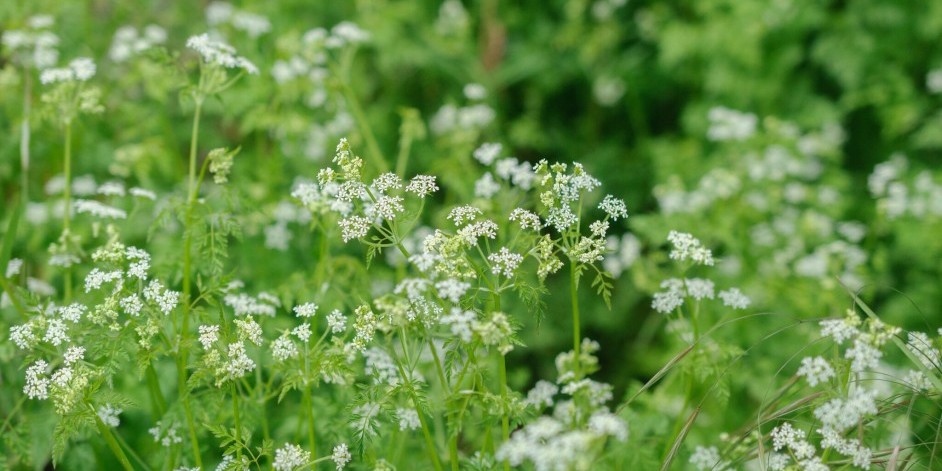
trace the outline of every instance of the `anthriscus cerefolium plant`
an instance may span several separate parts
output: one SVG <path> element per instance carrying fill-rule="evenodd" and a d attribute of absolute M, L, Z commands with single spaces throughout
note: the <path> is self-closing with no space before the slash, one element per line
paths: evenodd
<path fill-rule="evenodd" d="M 938 317 L 942 178 L 925 157 L 938 149 L 937 96 L 942 89 L 939 58 L 900 62 L 872 44 L 885 37 L 896 50 L 925 50 L 935 16 L 869 0 L 825 7 L 806 2 L 706 1 L 659 5 L 615 0 L 573 1 L 529 7 L 508 2 L 306 2 L 210 2 L 201 13 L 182 3 L 69 2 L 3 6 L 0 118 L 8 137 L 0 147 L 0 291 L 0 469 L 247 470 L 752 470 L 765 471 L 942 469 L 942 331 Z M 860 55 L 834 53 L 849 43 L 883 61 L 874 69 Z M 859 136 L 874 121 L 883 125 L 877 147 Z M 771 76 L 808 65 L 787 88 Z M 847 158 L 865 152 L 863 168 Z"/>

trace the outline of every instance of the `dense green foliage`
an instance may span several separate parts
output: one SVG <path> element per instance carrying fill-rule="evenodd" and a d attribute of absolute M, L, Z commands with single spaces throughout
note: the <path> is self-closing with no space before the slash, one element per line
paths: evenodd
<path fill-rule="evenodd" d="M 37 1 L 0 3 L 0 124 L 7 139 L 0 140 L 0 469 L 272 469 L 771 469 L 936 469 L 942 465 L 942 236 L 942 53 L 942 1 L 683 0 L 381 1 L 120 2 L 104 0 Z"/>

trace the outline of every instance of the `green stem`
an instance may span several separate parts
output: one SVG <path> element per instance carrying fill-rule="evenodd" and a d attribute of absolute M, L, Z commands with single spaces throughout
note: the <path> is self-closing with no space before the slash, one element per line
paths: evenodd
<path fill-rule="evenodd" d="M 151 362 L 148 366 L 146 373 L 146 379 L 157 418 L 162 417 L 166 411 L 166 402 L 160 389 L 159 382 L 155 369 Z"/>
<path fill-rule="evenodd" d="M 241 433 L 242 429 L 239 410 L 238 397 L 238 392 L 235 381 L 230 381 L 230 387 L 232 399 L 232 405 L 234 418 L 235 434 L 235 439 L 239 446 L 236 451 L 237 462 L 241 462 L 243 444 L 241 438 Z"/>
<path fill-rule="evenodd" d="M 574 370 L 576 379 L 581 379 L 581 350 L 580 316 L 578 298 L 578 278 L 576 266 L 576 262 L 571 261 L 570 268 L 570 292 L 572 307 L 573 331 L 574 365 Z"/>
<path fill-rule="evenodd" d="M 102 421 L 91 405 L 86 403 L 86 404 L 94 415 L 99 432 L 104 438 L 108 446 L 111 450 L 122 466 L 127 471 L 135 471 L 128 458 L 115 438 L 110 428 L 102 422 Z"/>
<path fill-rule="evenodd" d="M 316 443 L 316 432 L 313 411 L 313 403 L 311 395 L 311 386 L 305 382 L 310 378 L 309 367 L 310 345 L 305 342 L 303 362 L 303 368 L 305 381 L 302 392 L 303 398 L 303 403 L 305 410 L 305 416 L 308 426 L 308 437 L 310 450 L 313 460 L 317 460 Z"/>
<path fill-rule="evenodd" d="M 262 377 L 261 368 L 256 368 L 256 379 L 258 394 L 257 400 L 262 413 L 261 412 L 261 417 L 263 432 L 263 436 L 264 440 L 270 440 L 270 434 L 268 420 L 266 413 L 266 397 L 265 384 Z"/>
<path fill-rule="evenodd" d="M 376 138 L 368 122 L 360 104 L 347 78 L 343 78 L 339 81 L 342 93 L 366 142 L 369 153 L 372 163 L 380 173 L 384 173 L 388 171 L 388 165 L 381 151 Z"/>
<path fill-rule="evenodd" d="M 63 228 L 64 242 L 68 248 L 70 238 L 71 210 L 71 139 L 71 121 L 67 121 L 65 125 L 64 134 L 64 170 L 65 184 L 63 196 L 64 201 L 63 216 Z M 65 302 L 67 303 L 71 300 L 72 294 L 72 274 L 71 265 L 65 268 L 64 290 Z"/>
<path fill-rule="evenodd" d="M 189 319 L 191 315 L 191 248 L 192 244 L 191 227 L 191 211 L 197 193 L 198 183 L 196 179 L 196 164 L 199 128 L 202 102 L 202 97 L 196 96 L 195 103 L 194 118 L 193 122 L 189 158 L 188 194 L 184 225 L 183 282 L 183 311 L 180 331 L 178 369 L 178 387 L 179 395 L 184 407 L 191 443 L 197 466 L 202 467 L 199 443 L 189 401 L 189 393 L 186 386 L 187 380 L 187 339 Z"/>
<path fill-rule="evenodd" d="M 24 68 L 24 75 L 23 119 L 21 127 L 21 140 L 20 145 L 21 167 L 21 190 L 23 197 L 24 204 L 29 201 L 29 177 L 30 151 L 30 139 L 31 135 L 30 128 L 31 102 L 31 75 L 28 68 Z"/>
<path fill-rule="evenodd" d="M 498 351 L 499 357 L 499 365 L 500 393 L 502 405 L 501 430 L 503 443 L 507 443 L 509 440 L 509 418 L 507 412 L 507 385 L 506 362 L 506 357 Z M 505 471 L 510 471 L 510 466 L 508 460 L 503 461 Z"/>
<path fill-rule="evenodd" d="M 414 386 L 407 375 L 400 359 L 394 352 L 390 351 L 392 357 L 401 377 L 403 382 L 408 384 L 408 391 L 419 419 L 426 447 L 426 451 L 436 471 L 444 471 L 438 457 L 437 450 L 428 427 L 427 422 L 422 411 L 419 407 L 419 402 L 414 390 Z"/>

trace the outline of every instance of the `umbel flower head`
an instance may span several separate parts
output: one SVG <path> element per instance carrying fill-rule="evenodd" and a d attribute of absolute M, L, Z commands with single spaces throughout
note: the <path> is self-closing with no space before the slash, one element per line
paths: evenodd
<path fill-rule="evenodd" d="M 96 73 L 97 68 L 93 60 L 85 57 L 74 59 L 64 67 L 58 68 L 51 68 L 44 70 L 40 76 L 41 83 L 51 88 L 41 96 L 42 102 L 47 106 L 46 113 L 48 117 L 62 125 L 68 125 L 80 114 L 95 114 L 103 112 L 104 108 L 100 103 L 101 91 L 96 87 L 89 87 L 85 85 Z"/>

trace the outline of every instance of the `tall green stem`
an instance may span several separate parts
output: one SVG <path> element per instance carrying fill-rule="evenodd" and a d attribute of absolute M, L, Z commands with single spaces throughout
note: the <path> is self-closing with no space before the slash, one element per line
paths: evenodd
<path fill-rule="evenodd" d="M 499 369 L 500 391 L 502 406 L 501 428 L 502 432 L 502 443 L 507 443 L 509 440 L 509 418 L 507 412 L 507 385 L 506 362 L 506 357 L 498 351 L 499 359 Z M 509 471 L 510 467 L 509 462 L 505 460 L 503 463 L 505 471 Z"/>
<path fill-rule="evenodd" d="M 29 187 L 30 143 L 31 134 L 30 129 L 31 101 L 31 74 L 27 67 L 24 71 L 23 119 L 21 127 L 20 155 L 21 159 L 21 189 L 24 204 L 29 201 Z"/>
<path fill-rule="evenodd" d="M 234 417 L 235 434 L 235 438 L 239 445 L 236 452 L 237 462 L 241 462 L 243 445 L 241 438 L 241 433 L 242 429 L 239 410 L 238 397 L 238 389 L 234 380 L 230 382 L 230 387 L 232 399 L 232 405 Z"/>
<path fill-rule="evenodd" d="M 310 451 L 313 460 L 317 460 L 316 443 L 316 434 L 313 410 L 313 403 L 311 395 L 311 386 L 308 384 L 303 384 L 303 405 L 305 409 L 305 416 L 308 426 L 308 436 Z M 304 354 L 304 371 L 306 379 L 310 377 L 308 363 L 309 355 L 309 344 L 306 343 Z"/>
<path fill-rule="evenodd" d="M 63 195 L 64 202 L 63 215 L 63 229 L 64 241 L 67 246 L 71 237 L 70 233 L 71 215 L 72 206 L 71 199 L 71 121 L 67 121 L 64 128 L 64 175 L 65 183 Z M 64 288 L 65 302 L 67 303 L 71 300 L 72 294 L 72 273 L 71 266 L 66 266 L 65 271 Z"/>
<path fill-rule="evenodd" d="M 578 275 L 576 266 L 576 262 L 572 261 L 570 265 L 570 292 L 572 308 L 573 334 L 574 362 L 574 370 L 576 378 L 581 378 L 581 344 L 580 321 L 580 317 L 578 297 Z"/>
<path fill-rule="evenodd" d="M 178 392 L 183 405 L 194 455 L 197 466 L 202 467 L 199 443 L 189 401 L 189 393 L 186 386 L 187 380 L 187 339 L 189 319 L 191 315 L 191 248 L 192 244 L 191 227 L 191 210 L 196 198 L 198 190 L 198 184 L 196 174 L 196 165 L 199 129 L 202 102 L 202 98 L 198 96 L 195 99 L 195 106 L 189 157 L 188 190 L 187 206 L 185 210 L 184 225 L 183 282 L 183 311 L 180 331 L 178 369 Z"/>

